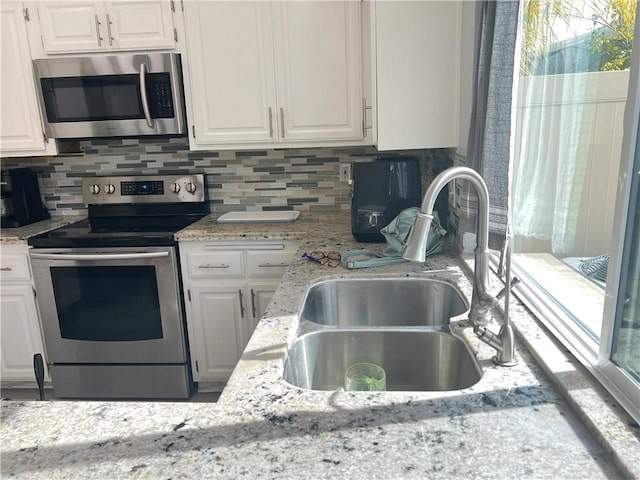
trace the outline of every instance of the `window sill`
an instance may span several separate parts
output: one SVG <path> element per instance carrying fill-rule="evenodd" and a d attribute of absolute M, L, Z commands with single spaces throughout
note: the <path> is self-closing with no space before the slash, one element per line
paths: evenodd
<path fill-rule="evenodd" d="M 602 317 L 604 306 L 605 290 L 589 280 L 558 258 L 551 254 L 545 253 L 530 253 L 526 254 L 513 254 L 513 261 L 517 263 L 520 269 L 524 270 L 532 280 L 554 296 L 559 305 L 562 305 L 568 314 L 579 319 L 591 336 L 597 339 L 602 328 Z"/>
<path fill-rule="evenodd" d="M 613 458 L 623 473 L 630 478 L 640 478 L 640 465 L 637 461 L 640 438 L 640 427 L 584 366 L 558 341 L 536 316 L 531 313 L 518 298 L 512 295 L 510 305 L 510 317 L 518 338 L 524 345 L 593 436 Z M 472 255 L 461 255 L 463 261 L 472 273 L 474 263 Z M 491 275 L 491 283 L 496 293 L 501 287 L 502 283 L 495 275 Z"/>

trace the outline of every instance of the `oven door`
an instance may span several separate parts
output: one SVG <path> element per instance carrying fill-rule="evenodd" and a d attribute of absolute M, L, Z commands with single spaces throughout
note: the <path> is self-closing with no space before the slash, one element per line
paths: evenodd
<path fill-rule="evenodd" d="M 132 248 L 34 249 L 30 252 L 48 359 L 52 363 L 108 363 L 112 364 L 149 363 L 182 363 L 186 361 L 186 354 L 177 266 L 174 247 Z"/>

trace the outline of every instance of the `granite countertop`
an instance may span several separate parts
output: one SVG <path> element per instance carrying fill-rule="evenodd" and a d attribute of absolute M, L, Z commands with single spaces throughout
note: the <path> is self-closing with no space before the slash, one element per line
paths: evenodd
<path fill-rule="evenodd" d="M 348 230 L 350 238 L 350 212 L 343 212 L 330 211 L 313 213 L 303 212 L 296 221 L 290 222 L 223 223 L 216 223 L 221 214 L 212 213 L 174 235 L 178 241 L 213 241 L 236 240 L 303 240 L 318 234 L 323 238 L 334 225 L 339 226 L 340 236 L 344 236 Z"/>
<path fill-rule="evenodd" d="M 469 389 L 451 392 L 325 392 L 302 390 L 281 380 L 284 354 L 296 326 L 298 308 L 307 285 L 321 279 L 349 276 L 431 276 L 456 284 L 468 297 L 471 287 L 465 274 L 466 266 L 457 256 L 444 253 L 430 257 L 425 265 L 407 264 L 356 271 L 320 266 L 302 259 L 300 253 L 311 250 L 348 250 L 362 247 L 351 238 L 348 214 L 304 214 L 293 224 L 216 224 L 213 214 L 176 235 L 180 241 L 288 239 L 301 241 L 301 247 L 275 293 L 218 403 L 162 402 L 2 402 L 1 451 L 2 477 L 31 478 L 241 478 L 352 478 L 365 475 L 370 478 L 640 478 L 637 454 L 640 444 L 636 426 L 605 393 L 598 389 L 514 299 L 511 309 L 513 321 L 528 347 L 519 339 L 516 345 L 517 367 L 497 367 L 490 361 L 494 351 L 474 338 L 471 343 L 485 372 L 481 381 Z"/>
<path fill-rule="evenodd" d="M 7 228 L 0 229 L 0 244 L 26 244 L 28 238 L 81 220 L 85 219 L 87 215 L 67 215 L 63 216 L 53 216 L 52 218 L 21 227 Z"/>

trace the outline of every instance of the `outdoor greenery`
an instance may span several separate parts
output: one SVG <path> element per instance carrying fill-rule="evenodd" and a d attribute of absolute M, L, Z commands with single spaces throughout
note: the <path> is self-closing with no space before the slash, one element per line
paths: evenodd
<path fill-rule="evenodd" d="M 628 69 L 630 65 L 637 0 L 524 0 L 523 11 L 523 34 L 521 58 L 521 75 L 528 75 L 549 73 L 549 68 L 555 73 L 562 73 L 552 69 L 564 68 L 565 57 L 576 57 L 569 60 L 576 64 L 571 66 L 568 71 L 619 70 Z M 585 25 L 585 22 L 591 26 L 591 30 L 588 34 L 577 35 L 571 40 L 559 41 L 556 32 L 560 30 L 573 30 L 577 24 Z"/>
<path fill-rule="evenodd" d="M 637 0 L 608 0 L 605 6 L 604 15 L 594 18 L 594 24 L 599 24 L 606 28 L 594 31 L 591 41 L 591 48 L 593 52 L 603 54 L 605 60 L 602 65 L 601 70 L 622 70 L 630 68 L 633 37 L 633 31 L 636 13 L 636 6 Z"/>

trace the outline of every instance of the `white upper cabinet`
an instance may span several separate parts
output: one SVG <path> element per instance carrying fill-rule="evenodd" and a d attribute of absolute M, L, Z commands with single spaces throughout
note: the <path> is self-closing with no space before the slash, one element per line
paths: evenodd
<path fill-rule="evenodd" d="M 281 140 L 338 139 L 357 139 L 362 137 L 361 52 L 360 7 L 358 2 L 348 1 L 334 2 L 278 2 L 273 4 L 273 12 L 279 128 Z"/>
<path fill-rule="evenodd" d="M 374 3 L 375 52 L 377 93 L 377 145 L 380 150 L 453 147 L 458 146 L 458 137 L 460 102 L 461 14 L 464 2 L 460 1 L 383 1 Z M 473 8 L 473 2 L 467 3 Z"/>
<path fill-rule="evenodd" d="M 39 2 L 38 9 L 41 25 L 41 36 L 45 51 L 49 53 L 61 53 L 104 50 L 106 45 L 101 27 L 107 27 L 103 25 L 105 14 L 102 2 L 88 2 Z"/>
<path fill-rule="evenodd" d="M 199 144 L 254 142 L 276 142 L 276 95 L 273 68 L 273 44 L 269 5 L 265 2 L 227 2 L 207 1 L 203 2 L 188 2 L 185 6 L 189 66 L 193 96 L 192 123 L 195 127 L 195 137 Z"/>
<path fill-rule="evenodd" d="M 172 2 L 168 0 L 135 0 L 79 1 L 41 1 L 37 3 L 42 48 L 45 54 L 51 54 L 151 49 L 169 49 L 175 47 L 172 11 Z"/>
<path fill-rule="evenodd" d="M 188 113 L 191 130 L 190 144 L 192 149 L 240 149 L 244 148 L 359 144 L 363 143 L 363 112 L 360 3 L 351 1 L 321 2 L 257 2 L 191 1 L 184 4 L 187 42 L 187 93 L 191 104 Z"/>
<path fill-rule="evenodd" d="M 22 156 L 51 155 L 56 153 L 55 142 L 46 140 L 44 136 L 31 61 L 23 8 L 21 2 L 3 0 L 0 4 L 0 19 L 1 23 L 0 34 L 1 61 L 0 72 L 0 153 L 3 157 Z"/>
<path fill-rule="evenodd" d="M 152 49 L 174 49 L 175 43 L 171 1 L 165 0 L 148 0 L 144 1 L 112 0 L 106 3 L 107 9 L 107 32 L 111 34 L 106 37 L 110 48 L 117 50 Z"/>

